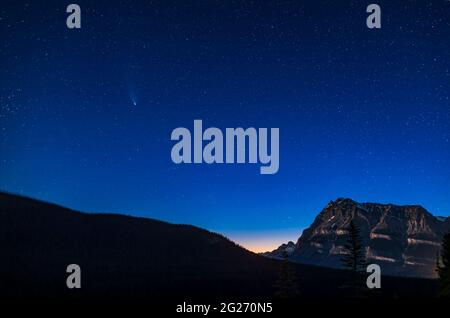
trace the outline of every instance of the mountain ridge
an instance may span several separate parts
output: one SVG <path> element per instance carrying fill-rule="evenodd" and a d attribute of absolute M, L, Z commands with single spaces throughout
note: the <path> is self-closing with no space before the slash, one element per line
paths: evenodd
<path fill-rule="evenodd" d="M 304 230 L 296 243 L 295 248 L 289 256 L 290 260 L 298 262 L 336 268 L 341 268 L 340 260 L 345 242 L 348 227 L 350 220 L 354 219 L 361 230 L 361 234 L 366 250 L 366 257 L 369 262 L 375 262 L 380 264 L 387 274 L 393 275 L 435 278 L 436 274 L 434 270 L 437 255 L 443 234 L 450 231 L 450 218 L 440 219 L 432 214 L 420 205 L 404 205 L 373 203 L 360 203 L 349 198 L 338 198 L 328 203 L 316 217 L 310 227 Z M 270 252 L 262 255 L 277 258 L 277 253 Z"/>

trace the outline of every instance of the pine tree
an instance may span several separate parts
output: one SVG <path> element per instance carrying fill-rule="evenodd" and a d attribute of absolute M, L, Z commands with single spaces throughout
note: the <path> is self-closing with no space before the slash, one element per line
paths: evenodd
<path fill-rule="evenodd" d="M 365 251 L 360 234 L 360 230 L 353 220 L 351 220 L 348 230 L 349 235 L 346 245 L 345 243 L 346 254 L 342 255 L 341 261 L 344 267 L 349 270 L 351 273 L 346 280 L 342 288 L 344 294 L 349 297 L 355 298 L 368 297 L 367 290 L 364 277 L 361 273 L 365 270 L 366 266 Z"/>
<path fill-rule="evenodd" d="M 288 254 L 285 250 L 283 253 L 283 261 L 281 265 L 278 278 L 274 285 L 275 291 L 275 295 L 280 298 L 294 298 L 299 296 L 298 282 L 295 271 L 292 266 L 288 260 Z"/>
<path fill-rule="evenodd" d="M 450 297 L 450 232 L 444 235 L 441 248 L 441 257 L 438 258 L 437 265 L 437 271 L 439 278 L 441 290 L 439 295 L 442 297 Z"/>
<path fill-rule="evenodd" d="M 340 259 L 344 267 L 354 272 L 360 272 L 365 271 L 366 263 L 365 255 L 365 251 L 360 234 L 360 229 L 356 225 L 352 219 L 349 226 L 349 237 L 347 242 L 344 247 L 348 252 Z"/>

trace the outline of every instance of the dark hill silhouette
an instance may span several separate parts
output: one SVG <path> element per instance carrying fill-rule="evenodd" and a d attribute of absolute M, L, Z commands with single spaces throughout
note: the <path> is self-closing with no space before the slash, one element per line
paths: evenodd
<path fill-rule="evenodd" d="M 277 278 L 280 267 L 280 261 L 257 255 L 242 248 L 223 236 L 189 225 L 176 225 L 149 219 L 110 214 L 87 214 L 39 201 L 0 192 L 0 251 L 1 255 L 0 270 L 0 297 L 25 297 L 90 298 L 94 297 L 161 298 L 182 299 L 200 297 L 212 298 L 223 297 L 254 297 L 271 298 L 274 294 L 273 285 Z M 300 291 L 304 297 L 326 296 L 331 297 L 346 295 L 339 289 L 349 273 L 343 271 L 307 265 L 292 264 L 299 278 Z M 386 297 L 419 296 L 431 296 L 435 294 L 436 284 L 433 280 L 384 277 L 381 295 Z M 66 266 L 71 263 L 80 264 L 82 271 L 82 287 L 79 291 L 66 289 Z"/>

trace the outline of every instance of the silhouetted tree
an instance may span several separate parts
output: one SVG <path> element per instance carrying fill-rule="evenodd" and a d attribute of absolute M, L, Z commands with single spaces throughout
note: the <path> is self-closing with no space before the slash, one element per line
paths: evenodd
<path fill-rule="evenodd" d="M 354 272 L 364 272 L 367 265 L 365 257 L 365 251 L 362 240 L 360 234 L 360 230 L 353 220 L 351 220 L 348 231 L 349 233 L 349 237 L 347 242 L 344 247 L 348 253 L 342 256 L 341 261 L 344 267 Z"/>
<path fill-rule="evenodd" d="M 280 268 L 278 278 L 274 285 L 275 291 L 275 295 L 280 298 L 294 298 L 299 296 L 298 283 L 297 277 L 295 271 L 292 266 L 288 259 L 288 253 L 284 250 L 282 257 L 283 257 L 283 261 Z"/>
<path fill-rule="evenodd" d="M 442 243 L 440 256 L 437 261 L 437 270 L 439 278 L 440 284 L 440 297 L 450 297 L 450 232 L 444 235 Z"/>
<path fill-rule="evenodd" d="M 348 234 L 349 234 L 347 242 L 344 246 L 346 253 L 341 257 L 341 261 L 344 267 L 345 268 L 351 271 L 346 280 L 342 288 L 345 295 L 354 298 L 368 297 L 367 291 L 368 291 L 367 287 L 365 283 L 365 278 L 362 274 L 365 270 L 367 265 L 365 257 L 365 249 L 360 234 L 360 230 L 353 220 L 351 220 L 348 230 Z"/>

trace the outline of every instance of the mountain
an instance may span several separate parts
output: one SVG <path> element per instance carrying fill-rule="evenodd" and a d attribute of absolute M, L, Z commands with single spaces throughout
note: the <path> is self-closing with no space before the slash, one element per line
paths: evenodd
<path fill-rule="evenodd" d="M 285 255 L 289 256 L 294 252 L 296 244 L 294 242 L 290 241 L 289 242 L 281 245 L 276 249 L 271 251 L 267 252 L 260 253 L 260 255 L 277 259 L 282 259 L 286 256 Z"/>
<path fill-rule="evenodd" d="M 422 207 L 417 205 L 400 206 L 391 204 L 359 203 L 349 199 L 340 198 L 329 203 L 319 214 L 309 228 L 304 231 L 298 241 L 289 259 L 298 262 L 338 268 L 342 266 L 340 260 L 347 237 L 347 229 L 352 218 L 359 227 L 364 244 L 366 248 L 366 257 L 369 263 L 376 263 L 380 265 L 383 273 L 392 275 L 436 278 L 435 265 L 443 234 L 450 231 L 450 218 L 435 217 Z"/>
<path fill-rule="evenodd" d="M 274 299 L 274 286 L 284 265 L 281 261 L 254 254 L 237 245 L 223 236 L 193 226 L 171 224 L 155 220 L 114 214 L 102 214 L 82 213 L 52 204 L 0 192 L 0 299 L 28 299 L 57 299 L 61 300 L 82 299 L 107 299 L 141 299 L 145 301 L 159 299 L 181 303 L 187 299 L 223 301 L 230 299 Z M 348 272 L 340 270 L 302 264 L 293 263 L 292 268 L 299 280 L 299 287 L 303 298 L 346 297 L 341 287 L 350 277 Z M 436 293 L 436 281 L 426 279 L 383 277 L 383 289 L 379 292 L 379 297 L 433 297 Z M 66 288 L 66 267 L 70 264 L 78 264 L 81 268 L 81 289 L 75 290 Z M 152 309 L 159 303 L 152 302 Z"/>

